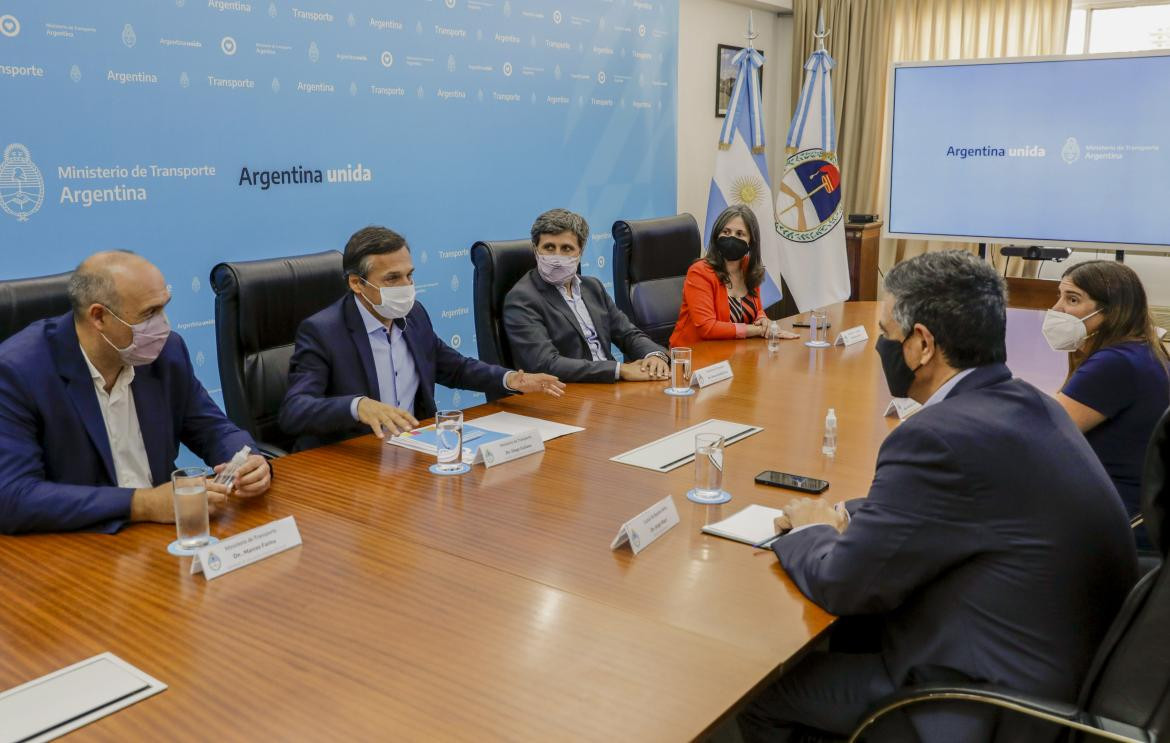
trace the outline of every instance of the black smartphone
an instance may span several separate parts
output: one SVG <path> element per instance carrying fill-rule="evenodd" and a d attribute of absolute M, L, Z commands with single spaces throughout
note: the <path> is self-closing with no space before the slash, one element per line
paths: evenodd
<path fill-rule="evenodd" d="M 813 494 L 819 494 L 823 492 L 829 487 L 829 483 L 823 480 L 781 472 L 768 470 L 760 473 L 755 477 L 755 482 L 759 484 L 790 489 Z"/>

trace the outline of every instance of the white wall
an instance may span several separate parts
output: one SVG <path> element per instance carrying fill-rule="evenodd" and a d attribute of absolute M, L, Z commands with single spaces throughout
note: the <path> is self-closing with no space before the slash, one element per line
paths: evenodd
<path fill-rule="evenodd" d="M 678 86 L 678 211 L 692 213 L 703 230 L 718 137 L 723 120 L 714 116 L 714 103 L 716 50 L 719 43 L 743 46 L 749 7 L 752 11 L 755 27 L 759 35 L 754 44 L 765 56 L 762 94 L 765 107 L 766 147 L 770 177 L 774 180 L 783 161 L 784 141 L 790 118 L 790 85 L 792 42 L 792 15 L 781 16 L 765 7 L 791 8 L 791 2 L 736 0 L 680 0 Z"/>
<path fill-rule="evenodd" d="M 1136 254 L 1127 251 L 1124 262 L 1133 269 L 1141 279 L 1150 305 L 1157 308 L 1170 308 L 1170 254 Z M 1041 267 L 1040 278 L 1049 279 L 1057 279 L 1070 264 L 1096 259 L 1113 260 L 1115 253 L 1109 250 L 1095 251 L 1076 250 L 1067 262 L 1056 264 L 1046 263 Z"/>

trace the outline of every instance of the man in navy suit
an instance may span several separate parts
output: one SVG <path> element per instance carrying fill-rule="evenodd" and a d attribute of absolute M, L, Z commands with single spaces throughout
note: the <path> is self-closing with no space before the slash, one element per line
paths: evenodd
<path fill-rule="evenodd" d="M 1013 376 L 1006 365 L 1004 285 L 991 266 L 966 252 L 929 253 L 896 266 L 885 277 L 887 292 L 877 347 L 891 395 L 915 399 L 925 407 L 892 431 L 881 447 L 868 497 L 835 509 L 820 499 L 795 499 L 784 507 L 791 531 L 772 545 L 786 572 L 810 601 L 843 618 L 827 652 L 811 652 L 758 697 L 738 720 L 746 741 L 786 741 L 798 725 L 840 735 L 848 733 L 876 701 L 904 686 L 927 682 L 985 682 L 1072 703 L 1097 647 L 1136 578 L 1136 556 L 1126 514 L 1106 473 L 1078 429 L 1054 399 Z M 997 720 L 982 708 L 933 704 L 913 708 L 909 718 L 894 718 L 894 727 L 912 724 L 922 741 L 979 741 L 996 739 L 1034 741 L 1054 737 L 1054 729 L 1035 729 L 1019 718 Z M 904 727 L 869 740 L 914 740 L 914 733 Z M 873 635 L 867 647 L 857 629 L 863 624 Z"/>
<path fill-rule="evenodd" d="M 353 234 L 343 252 L 343 266 L 351 293 L 300 323 L 290 367 L 289 387 L 280 409 L 279 424 L 286 433 L 297 436 L 296 449 L 301 450 L 333 442 L 372 430 L 379 439 L 417 427 L 418 420 L 435 415 L 434 383 L 502 395 L 511 392 L 541 392 L 560 397 L 565 387 L 555 376 L 512 371 L 463 356 L 437 337 L 425 308 L 415 302 L 414 269 L 408 245 L 402 236 L 384 227 L 369 226 Z"/>
<path fill-rule="evenodd" d="M 218 471 L 243 446 L 257 447 L 250 437 L 225 418 L 195 376 L 183 339 L 171 332 L 164 309 L 171 296 L 161 273 L 145 259 L 126 251 L 95 253 L 75 270 L 68 285 L 73 312 L 33 323 L 0 345 L 0 533 L 89 529 L 113 533 L 129 521 L 174 521 L 171 475 L 180 442 Z M 253 454 L 239 471 L 233 487 L 240 496 L 257 496 L 268 489 L 271 474 L 266 460 Z M 208 481 L 211 511 L 224 502 L 228 489 Z"/>

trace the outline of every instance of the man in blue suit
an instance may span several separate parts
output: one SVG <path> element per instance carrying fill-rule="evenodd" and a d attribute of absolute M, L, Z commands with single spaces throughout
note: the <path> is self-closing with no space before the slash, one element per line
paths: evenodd
<path fill-rule="evenodd" d="M 129 521 L 174 521 L 171 475 L 180 442 L 218 470 L 243 446 L 256 446 L 250 437 L 225 418 L 195 376 L 183 339 L 171 331 L 163 308 L 171 297 L 161 273 L 145 259 L 128 252 L 95 253 L 75 270 L 68 285 L 73 312 L 33 323 L 0 345 L 0 534 L 87 529 L 113 533 Z M 268 489 L 270 469 L 264 458 L 253 454 L 241 468 L 233 486 L 237 495 L 254 497 Z M 208 482 L 210 509 L 225 502 L 227 488 Z"/>
<path fill-rule="evenodd" d="M 843 616 L 827 652 L 811 652 L 758 697 L 738 720 L 746 741 L 787 741 L 798 724 L 839 735 L 848 733 L 877 700 L 905 686 L 927 682 L 985 682 L 1072 703 L 1095 651 L 1136 577 L 1136 556 L 1126 514 L 1107 475 L 1079 430 L 1055 400 L 1011 374 L 1005 364 L 1005 287 L 991 266 L 966 252 L 930 253 L 895 266 L 885 277 L 887 292 L 877 347 L 891 395 L 915 399 L 925 407 L 892 431 L 881 446 L 869 495 L 837 510 L 818 499 L 795 499 L 784 507 L 791 531 L 772 545 L 785 570 L 805 595 L 828 612 Z M 930 704 L 914 708 L 908 721 L 895 715 L 894 728 L 871 740 L 966 741 L 1052 739 L 1056 730 L 1030 727 L 1018 717 L 999 720 L 981 708 Z M 872 635 L 868 644 L 857 630 L 863 624 Z"/>
<path fill-rule="evenodd" d="M 343 254 L 343 266 L 351 293 L 300 323 L 290 367 L 289 386 L 280 410 L 279 424 L 286 433 L 298 437 L 295 448 L 300 451 L 372 431 L 379 439 L 405 431 L 435 414 L 434 383 L 500 395 L 510 392 L 541 392 L 560 397 L 565 385 L 552 375 L 512 371 L 463 356 L 437 337 L 425 308 L 415 302 L 414 269 L 408 245 L 402 236 L 384 227 L 370 226 L 356 232 L 348 241 Z"/>

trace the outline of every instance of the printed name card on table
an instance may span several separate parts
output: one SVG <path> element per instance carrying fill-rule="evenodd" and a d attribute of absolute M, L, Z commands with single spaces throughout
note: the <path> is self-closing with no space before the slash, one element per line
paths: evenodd
<path fill-rule="evenodd" d="M 679 516 L 675 505 L 671 496 L 668 496 L 621 526 L 617 536 L 611 544 L 611 550 L 616 550 L 628 541 L 635 555 L 679 523 Z"/>
<path fill-rule="evenodd" d="M 190 574 L 201 572 L 210 580 L 302 544 L 301 538 L 294 517 L 290 516 L 242 533 L 201 549 L 192 561 Z"/>
<path fill-rule="evenodd" d="M 545 450 L 543 439 L 539 430 L 531 429 L 506 438 L 479 445 L 473 464 L 483 463 L 488 468 Z"/>
<path fill-rule="evenodd" d="M 714 383 L 733 378 L 733 373 L 729 363 L 726 360 L 694 371 L 692 375 L 692 384 L 702 388 Z"/>
<path fill-rule="evenodd" d="M 868 334 L 865 326 L 858 326 L 841 331 L 838 335 L 833 345 L 839 345 L 848 346 L 868 340 Z"/>
<path fill-rule="evenodd" d="M 901 422 L 905 420 L 922 408 L 922 405 L 910 398 L 893 398 L 890 402 L 885 411 L 884 415 L 888 417 L 896 415 Z"/>

